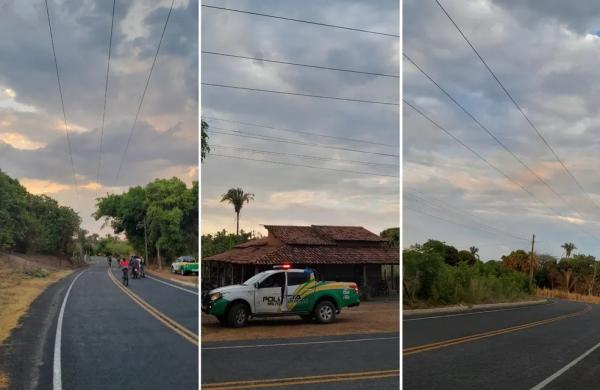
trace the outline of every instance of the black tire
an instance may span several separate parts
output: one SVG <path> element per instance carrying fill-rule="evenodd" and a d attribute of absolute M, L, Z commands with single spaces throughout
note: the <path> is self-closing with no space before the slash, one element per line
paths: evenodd
<path fill-rule="evenodd" d="M 231 307 L 227 313 L 227 322 L 231 327 L 236 328 L 240 328 L 246 326 L 248 321 L 249 315 L 249 310 L 247 305 L 243 303 L 234 303 Z"/>
<path fill-rule="evenodd" d="M 332 302 L 327 300 L 323 300 L 317 304 L 314 310 L 314 315 L 318 323 L 330 323 L 334 321 L 336 317 L 336 307 Z"/>

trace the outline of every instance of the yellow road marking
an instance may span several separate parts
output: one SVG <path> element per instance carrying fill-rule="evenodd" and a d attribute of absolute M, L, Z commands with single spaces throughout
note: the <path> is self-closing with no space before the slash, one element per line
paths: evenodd
<path fill-rule="evenodd" d="M 587 305 L 583 310 L 577 312 L 559 316 L 510 327 L 500 329 L 457 338 L 451 339 L 403 349 L 403 356 L 407 356 L 418 353 L 447 347 L 450 346 L 486 338 L 530 328 L 559 321 L 568 318 L 584 314 L 592 310 L 591 306 Z"/>
<path fill-rule="evenodd" d="M 190 342 L 198 346 L 199 344 L 198 335 L 196 334 L 158 310 L 121 284 L 121 282 L 116 279 L 110 269 L 108 271 L 108 276 L 115 284 L 118 287 L 136 303 L 166 326 Z"/>
<path fill-rule="evenodd" d="M 400 374 L 398 369 L 392 370 L 359 372 L 332 374 L 312 376 L 281 378 L 227 382 L 203 384 L 200 386 L 204 389 L 217 390 L 231 390 L 257 388 L 279 387 L 317 383 L 339 382 L 346 381 L 387 378 L 394 377 L 399 377 Z"/>

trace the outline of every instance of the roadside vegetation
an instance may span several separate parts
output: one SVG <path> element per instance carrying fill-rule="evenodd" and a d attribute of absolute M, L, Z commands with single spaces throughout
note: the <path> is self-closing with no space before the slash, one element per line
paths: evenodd
<path fill-rule="evenodd" d="M 113 194 L 98 199 L 94 216 L 97 220 L 104 219 L 106 224 L 111 226 L 116 234 L 123 234 L 127 238 L 127 242 L 136 253 L 144 255 L 147 247 L 149 263 L 162 267 L 165 260 L 167 264 L 182 255 L 197 255 L 199 225 L 198 220 L 198 182 L 194 182 L 191 188 L 187 187 L 184 182 L 177 178 L 171 179 L 158 179 L 144 186 L 131 187 L 127 192 L 117 195 Z M 121 245 L 117 243 L 107 243 L 111 245 Z M 113 253 L 108 248 L 106 254 Z"/>
<path fill-rule="evenodd" d="M 460 250 L 443 242 L 435 240 L 429 240 L 422 245 L 416 244 L 403 251 L 404 288 L 403 301 L 408 308 L 419 307 L 516 301 L 536 295 L 540 297 L 550 297 L 595 302 L 600 301 L 600 271 L 599 263 L 593 255 L 572 253 L 577 249 L 575 244 L 568 242 L 561 245 L 565 255 L 560 259 L 547 254 L 533 254 L 521 249 L 512 251 L 498 260 L 480 261 L 477 247 L 472 247 L 467 250 Z"/>

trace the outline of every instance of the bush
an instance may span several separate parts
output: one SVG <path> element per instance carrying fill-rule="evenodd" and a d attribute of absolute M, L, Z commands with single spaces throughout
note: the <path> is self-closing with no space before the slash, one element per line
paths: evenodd
<path fill-rule="evenodd" d="M 510 301 L 526 297 L 530 294 L 528 279 L 527 275 L 510 269 L 497 262 L 482 263 L 478 261 L 471 265 L 466 262 L 461 262 L 454 266 L 447 264 L 439 254 L 425 249 L 420 248 L 403 250 L 404 290 L 404 301 L 409 305 L 414 305 L 419 301 L 428 305 L 467 304 L 485 303 L 503 301 Z"/>

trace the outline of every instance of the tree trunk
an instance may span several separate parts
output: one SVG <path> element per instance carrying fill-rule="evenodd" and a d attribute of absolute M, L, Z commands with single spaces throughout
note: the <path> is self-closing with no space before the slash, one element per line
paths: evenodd
<path fill-rule="evenodd" d="M 157 261 L 159 270 L 162 270 L 162 263 L 160 253 L 160 248 L 158 244 L 156 245 L 157 253 Z"/>
<path fill-rule="evenodd" d="M 237 212 L 236 213 L 236 235 L 239 235 L 239 214 L 241 213 Z"/>

